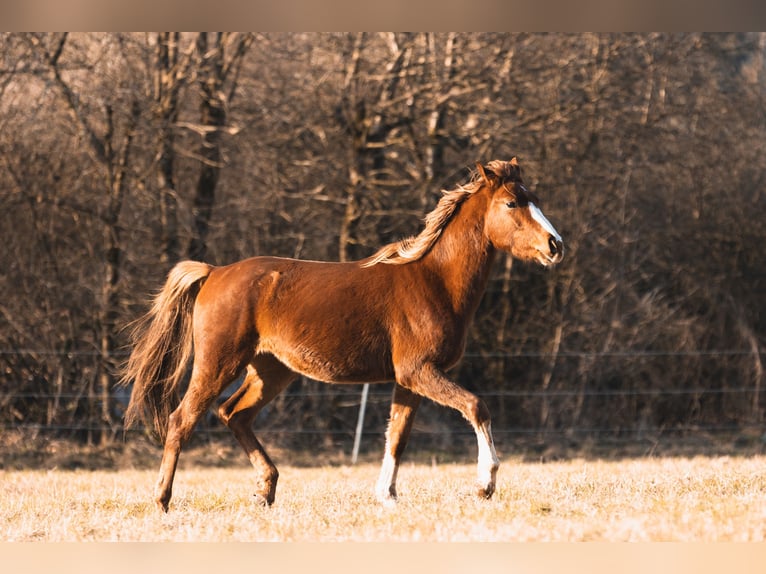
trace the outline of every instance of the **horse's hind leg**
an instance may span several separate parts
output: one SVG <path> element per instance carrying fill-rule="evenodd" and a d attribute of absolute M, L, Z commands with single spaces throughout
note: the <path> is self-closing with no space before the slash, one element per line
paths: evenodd
<path fill-rule="evenodd" d="M 378 481 L 376 485 L 376 495 L 379 501 L 386 505 L 392 505 L 395 501 L 397 496 L 396 489 L 396 481 L 399 464 L 410 434 L 415 414 L 420 403 L 422 397 L 397 384 L 394 388 L 393 397 L 387 431 L 384 456 Z"/>
<path fill-rule="evenodd" d="M 278 471 L 252 430 L 252 425 L 259 411 L 296 378 L 296 374 L 271 355 L 258 355 L 248 367 L 244 382 L 230 398 L 220 406 L 218 412 L 221 419 L 231 430 L 247 455 L 257 474 L 255 498 L 265 505 L 271 505 L 274 501 L 278 475 Z"/>
<path fill-rule="evenodd" d="M 197 354 L 188 388 L 178 407 L 170 414 L 156 491 L 156 503 L 163 511 L 167 512 L 172 493 L 172 486 L 179 456 L 182 447 L 189 439 L 195 426 L 201 415 L 205 413 L 215 399 L 236 376 L 240 368 L 221 369 L 212 374 L 204 366 L 204 361 Z"/>

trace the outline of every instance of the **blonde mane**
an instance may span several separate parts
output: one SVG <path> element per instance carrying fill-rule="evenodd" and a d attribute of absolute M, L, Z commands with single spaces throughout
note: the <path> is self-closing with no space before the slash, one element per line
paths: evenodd
<path fill-rule="evenodd" d="M 397 265 L 419 260 L 432 248 L 459 205 L 480 187 L 480 182 L 475 179 L 469 183 L 450 191 L 442 190 L 442 195 L 435 209 L 426 215 L 424 222 L 426 227 L 416 236 L 412 236 L 387 245 L 378 250 L 369 260 L 363 263 L 361 267 L 369 267 L 380 263 L 393 264 Z"/>
<path fill-rule="evenodd" d="M 362 263 L 361 267 L 370 267 L 380 263 L 399 265 L 419 260 L 431 249 L 438 239 L 457 208 L 466 198 L 480 189 L 486 176 L 479 165 L 478 169 L 473 172 L 471 179 L 467 184 L 458 186 L 455 190 L 442 190 L 442 195 L 435 209 L 426 215 L 424 222 L 426 227 L 416 236 L 412 236 L 387 245 L 378 250 L 370 259 Z M 495 160 L 488 163 L 484 168 L 490 173 L 502 181 L 518 175 L 518 165 L 514 157 L 510 162 Z"/>

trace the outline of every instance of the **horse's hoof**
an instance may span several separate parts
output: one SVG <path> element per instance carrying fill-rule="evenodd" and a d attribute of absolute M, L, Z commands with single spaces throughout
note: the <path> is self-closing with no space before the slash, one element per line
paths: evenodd
<path fill-rule="evenodd" d="M 487 500 L 491 499 L 495 491 L 495 484 L 490 484 L 485 487 L 479 486 L 477 490 L 477 493 L 479 497 Z"/>
<path fill-rule="evenodd" d="M 391 493 L 391 491 L 387 489 L 376 492 L 376 498 L 380 504 L 386 508 L 395 508 L 397 504 L 397 496 L 395 491 Z"/>
<path fill-rule="evenodd" d="M 397 494 L 395 486 L 389 486 L 378 486 L 375 490 L 375 497 L 381 505 L 387 508 L 395 508 L 397 504 Z"/>
<path fill-rule="evenodd" d="M 269 497 L 256 493 L 253 497 L 257 505 L 258 505 L 264 508 L 268 508 L 273 504 L 274 500 L 273 498 L 269 499 Z"/>
<path fill-rule="evenodd" d="M 391 509 L 396 508 L 398 502 L 396 497 L 378 497 L 379 503 L 385 508 Z"/>

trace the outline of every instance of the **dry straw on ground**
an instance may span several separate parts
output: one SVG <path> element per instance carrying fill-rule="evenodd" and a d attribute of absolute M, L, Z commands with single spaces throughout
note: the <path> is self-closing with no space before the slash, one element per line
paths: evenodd
<path fill-rule="evenodd" d="M 283 467 L 275 506 L 266 509 L 255 506 L 249 494 L 253 474 L 247 468 L 209 469 L 181 468 L 169 514 L 159 513 L 150 501 L 155 471 L 0 471 L 0 535 L 4 541 L 664 541 L 763 541 L 766 537 L 766 456 L 635 459 L 611 462 L 578 460 L 533 464 L 507 459 L 501 468 L 498 492 L 490 502 L 472 496 L 473 465 L 403 465 L 400 474 L 400 502 L 394 510 L 382 508 L 371 495 L 378 465 L 313 468 Z"/>

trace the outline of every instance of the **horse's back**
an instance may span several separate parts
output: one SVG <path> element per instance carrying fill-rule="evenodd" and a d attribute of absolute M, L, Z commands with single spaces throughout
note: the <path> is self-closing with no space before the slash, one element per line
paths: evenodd
<path fill-rule="evenodd" d="M 331 382 L 369 382 L 393 379 L 390 338 L 387 320 L 385 289 L 381 288 L 380 270 L 362 269 L 357 262 L 341 263 L 310 261 L 273 257 L 255 257 L 214 269 L 201 289 L 198 300 L 209 311 L 205 329 L 230 333 L 230 337 L 254 346 L 256 353 L 271 353 L 293 370 L 316 379 Z"/>

